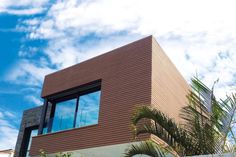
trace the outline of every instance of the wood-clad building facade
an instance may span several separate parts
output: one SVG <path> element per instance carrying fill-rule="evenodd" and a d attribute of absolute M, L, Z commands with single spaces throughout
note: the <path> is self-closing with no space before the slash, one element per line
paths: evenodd
<path fill-rule="evenodd" d="M 131 126 L 131 118 L 136 106 L 143 105 L 150 105 L 156 107 L 178 121 L 180 108 L 186 104 L 186 97 L 189 87 L 184 79 L 173 64 L 165 54 L 153 37 L 149 36 L 99 56 L 70 67 L 53 73 L 46 76 L 43 84 L 42 97 L 46 100 L 41 110 L 41 117 L 38 124 L 39 134 L 33 137 L 29 155 L 34 156 L 39 155 L 39 148 L 50 154 L 60 152 L 90 149 L 130 143 L 133 137 Z M 54 131 L 53 117 L 57 115 L 56 110 L 57 103 L 74 98 L 77 105 L 74 112 L 68 112 L 74 119 L 78 119 L 77 113 L 80 109 L 80 103 L 82 96 L 88 93 L 91 93 L 99 91 L 99 107 L 97 121 L 88 125 L 77 125 L 78 120 L 75 120 L 71 127 L 64 130 Z M 140 141 L 151 138 L 150 134 L 139 138 Z M 87 113 L 93 114 L 92 111 Z"/>

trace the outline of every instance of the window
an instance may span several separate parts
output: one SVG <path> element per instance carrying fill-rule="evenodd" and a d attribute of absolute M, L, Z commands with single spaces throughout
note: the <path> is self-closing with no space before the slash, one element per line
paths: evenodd
<path fill-rule="evenodd" d="M 96 124 L 98 123 L 99 111 L 100 102 L 100 98 L 101 92 L 99 87 L 99 91 L 98 89 L 92 90 L 88 90 L 87 92 L 83 92 L 78 94 L 74 94 L 74 96 L 68 96 L 71 98 L 65 100 L 61 99 L 59 100 L 63 100 L 53 104 L 55 105 L 53 120 L 51 126 L 51 128 L 49 132 L 55 132 L 63 130 L 65 130 L 73 128 L 77 128 Z"/>
<path fill-rule="evenodd" d="M 52 131 L 55 132 L 55 131 L 64 130 L 68 129 L 73 128 L 74 122 L 74 114 L 76 106 L 76 99 L 72 99 L 70 100 L 64 101 L 56 104 L 54 116 L 53 121 Z"/>
<path fill-rule="evenodd" d="M 96 91 L 98 92 L 95 92 L 81 96 L 79 98 L 79 107 L 78 107 L 76 123 L 76 127 L 81 127 L 96 124 L 98 123 L 99 108 L 100 96 L 101 91 Z"/>

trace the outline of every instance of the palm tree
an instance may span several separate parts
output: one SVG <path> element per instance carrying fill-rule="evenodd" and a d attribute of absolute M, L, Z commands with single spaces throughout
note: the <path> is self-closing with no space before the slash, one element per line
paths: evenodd
<path fill-rule="evenodd" d="M 229 136 L 235 137 L 232 129 L 235 118 L 236 106 L 236 97 L 235 93 L 230 96 L 225 96 L 228 97 L 224 100 L 217 100 L 214 95 L 214 86 L 217 81 L 215 81 L 211 89 L 210 89 L 205 85 L 195 76 L 191 81 L 192 90 L 190 92 L 187 97 L 189 101 L 188 106 L 184 107 L 181 112 L 181 116 L 186 122 L 184 126 L 186 131 L 191 134 L 191 135 L 199 146 L 197 148 L 201 151 L 194 154 L 207 154 L 227 152 L 230 151 L 230 145 L 226 144 Z M 231 138 L 234 139 L 235 144 L 235 138 Z"/>
<path fill-rule="evenodd" d="M 236 108 L 236 95 L 227 96 L 227 99 L 218 101 L 214 95 L 214 86 L 216 82 L 214 82 L 213 87 L 210 89 L 205 85 L 195 76 L 191 81 L 192 89 L 187 96 L 189 104 L 182 108 L 180 116 L 184 121 L 183 125 L 178 124 L 172 119 L 157 109 L 145 106 L 138 108 L 133 117 L 132 121 L 136 138 L 141 134 L 151 134 L 160 138 L 167 145 L 161 146 L 151 141 L 151 140 L 143 142 L 140 144 L 133 145 L 125 152 L 125 157 L 131 157 L 137 154 L 143 154 L 154 157 L 160 157 L 165 156 L 165 152 L 169 152 L 176 156 L 195 155 L 206 154 L 221 153 L 227 151 L 232 147 L 228 146 L 227 140 L 230 134 L 235 141 L 235 137 L 232 130 L 232 123 L 234 123 L 234 115 Z M 152 123 L 147 123 L 140 126 L 138 123 L 144 119 L 148 119 L 152 121 Z"/>

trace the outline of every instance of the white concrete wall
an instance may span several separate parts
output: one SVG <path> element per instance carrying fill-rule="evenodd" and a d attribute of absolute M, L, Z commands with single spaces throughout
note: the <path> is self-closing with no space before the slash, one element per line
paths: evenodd
<path fill-rule="evenodd" d="M 98 147 L 93 148 L 85 149 L 71 151 L 69 151 L 73 153 L 72 156 L 73 157 L 123 157 L 126 149 L 133 144 L 137 144 L 140 142 L 132 142 L 134 143 L 129 143 L 113 145 Z M 232 153 L 218 154 L 202 155 L 196 156 L 190 156 L 193 157 L 236 157 L 236 152 Z M 143 155 L 137 155 L 134 157 L 147 157 L 149 156 Z M 55 157 L 55 154 L 49 154 L 48 157 Z M 168 154 L 168 157 L 174 157 L 170 154 Z M 1 157 L 9 157 L 7 156 L 0 156 Z"/>
<path fill-rule="evenodd" d="M 231 153 L 217 154 L 211 154 L 205 155 L 191 156 L 194 157 L 236 157 L 236 152 L 231 152 Z"/>
<path fill-rule="evenodd" d="M 13 153 L 9 154 L 4 153 L 0 153 L 0 157 L 13 157 Z"/>
<path fill-rule="evenodd" d="M 87 149 L 76 150 L 74 151 L 69 151 L 73 153 L 72 156 L 73 157 L 123 157 L 126 149 L 130 146 L 132 145 L 130 144 L 136 144 L 140 142 L 132 142 L 134 143 L 129 143 L 113 145 L 106 146 L 100 147 L 91 148 Z M 55 157 L 55 154 L 50 154 L 47 156 L 51 157 Z M 143 155 L 142 155 L 142 157 L 148 157 Z M 139 157 L 140 157 L 140 155 L 136 156 Z"/>

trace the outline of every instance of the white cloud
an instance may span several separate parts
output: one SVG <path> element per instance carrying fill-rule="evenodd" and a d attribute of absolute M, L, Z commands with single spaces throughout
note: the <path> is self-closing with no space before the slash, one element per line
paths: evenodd
<path fill-rule="evenodd" d="M 0 133 L 1 131 L 0 139 L 1 143 L 0 141 L 0 148 L 1 150 L 8 149 L 14 149 L 16 142 L 17 135 L 18 133 L 18 129 L 6 126 L 4 126 L 0 125 Z"/>
<path fill-rule="evenodd" d="M 0 112 L 0 118 L 3 118 L 3 113 Z"/>
<path fill-rule="evenodd" d="M 221 0 L 200 0 L 196 1 L 182 0 L 177 1 L 171 0 L 162 1 L 160 0 L 148 0 L 150 1 L 134 0 L 117 1 L 115 0 L 89 0 L 85 1 L 71 0 L 60 0 L 52 4 L 44 18 L 39 19 L 35 18 L 25 21 L 24 25 L 28 26 L 28 35 L 29 39 L 45 39 L 49 41 L 48 47 L 44 50 L 44 54 L 49 58 L 50 64 L 56 66 L 56 69 L 64 68 L 89 58 L 105 52 L 128 42 L 133 41 L 147 35 L 153 34 L 168 55 L 186 79 L 197 73 L 210 87 L 217 78 L 221 79 L 215 91 L 221 91 L 226 89 L 235 87 L 235 79 L 236 55 L 236 23 L 234 19 L 236 3 L 236 1 L 232 0 L 225 1 Z M 32 65 L 24 68 L 23 73 L 16 75 L 31 75 L 37 83 L 42 79 L 42 75 L 36 78 L 31 73 L 35 74 L 34 71 L 25 69 L 32 69 Z M 222 52 L 229 52 L 230 55 L 225 58 L 219 57 Z M 49 71 L 46 66 L 38 69 Z M 93 40 L 93 37 L 89 37 L 91 34 L 98 38 Z M 36 83 L 29 78 L 30 82 Z M 13 80 L 20 77 L 15 76 Z M 87 40 L 81 43 L 80 40 Z M 222 91 L 219 95 L 223 96 Z"/>
<path fill-rule="evenodd" d="M 106 52 L 123 45 L 128 43 L 132 41 L 137 37 L 133 35 L 128 37 L 120 35 L 116 35 L 118 36 L 113 36 L 104 38 L 99 40 L 100 41 L 94 40 L 96 41 L 92 40 L 81 44 L 78 41 L 77 45 L 75 39 L 69 37 L 65 38 L 61 38 L 53 40 L 50 40 L 50 41 L 47 48 L 46 48 L 44 53 L 49 57 L 50 61 L 51 64 L 56 65 L 57 69 L 61 69 L 70 66 L 88 59 Z"/>
<path fill-rule="evenodd" d="M 14 149 L 16 143 L 16 139 L 18 134 L 18 129 L 13 126 L 11 121 L 15 119 L 14 113 L 8 112 L 10 111 L 4 112 L 0 107 L 0 133 L 1 131 L 0 138 L 0 150 L 9 149 Z"/>
<path fill-rule="evenodd" d="M 36 18 L 31 19 L 25 20 L 24 19 L 23 24 L 27 24 L 25 25 L 32 26 L 30 25 L 34 26 L 32 25 L 38 25 L 40 22 L 40 20 Z"/>
<path fill-rule="evenodd" d="M 0 13 L 5 13 L 17 15 L 28 15 L 37 14 L 43 12 L 45 8 L 43 8 L 45 4 L 46 5 L 48 1 L 48 0 L 33 1 L 31 0 L 18 0 L 17 2 L 14 0 L 1 0 L 0 7 Z"/>
<path fill-rule="evenodd" d="M 49 57 L 52 64 L 57 65 L 58 68 L 64 68 L 72 65 L 77 63 L 79 61 L 78 58 L 78 54 L 79 50 L 78 50 L 75 45 L 74 47 L 72 42 L 67 38 L 63 39 L 61 39 L 57 41 L 52 41 L 49 43 L 49 47 L 45 50 L 45 52 Z"/>
<path fill-rule="evenodd" d="M 26 60 L 22 60 L 19 64 L 12 68 L 13 69 L 9 72 L 8 73 L 5 79 L 14 83 L 18 84 L 22 84 L 22 83 L 26 85 L 41 86 L 43 80 L 45 75 L 46 75 L 53 72 L 54 70 L 50 68 L 40 64 L 34 64 Z"/>
<path fill-rule="evenodd" d="M 1 8 L 8 7 L 17 7 L 32 6 L 39 6 L 43 5 L 49 1 L 47 0 L 34 1 L 30 0 L 18 0 L 16 4 L 16 1 L 12 0 L 1 0 L 0 6 Z"/>
<path fill-rule="evenodd" d="M 126 29 L 130 29 L 136 26 L 136 22 L 138 22 L 139 17 L 135 15 L 133 8 L 129 8 L 136 2 L 134 0 L 126 1 L 84 1 L 81 3 L 79 3 L 75 0 L 71 0 L 67 1 L 59 1 L 56 3 L 49 9 L 47 17 L 41 23 L 40 27 L 35 30 L 31 35 L 32 37 L 45 38 L 56 38 L 62 35 L 67 35 L 66 32 L 71 32 L 74 36 L 78 35 L 78 37 L 82 35 L 87 35 L 85 34 L 92 32 L 101 34 L 107 34 L 112 33 L 118 31 L 122 31 Z M 124 12 L 127 15 L 123 16 Z"/>
<path fill-rule="evenodd" d="M 9 94 L 20 94 L 24 93 L 24 99 L 29 102 L 32 103 L 32 107 L 34 105 L 39 106 L 43 104 L 43 103 L 40 99 L 40 94 L 39 87 L 41 91 L 42 85 L 42 83 L 45 76 L 46 75 L 53 72 L 55 70 L 54 69 L 47 67 L 47 61 L 46 64 L 44 59 L 39 59 L 39 63 L 31 62 L 28 60 L 20 60 L 18 64 L 13 67 L 12 68 L 7 74 L 5 77 L 5 80 L 12 83 L 17 84 L 23 85 L 23 89 L 20 89 L 20 93 L 18 90 L 18 93 L 17 92 L 10 89 L 9 91 L 2 91 L 5 93 Z M 7 112 L 4 114 L 8 114 L 8 118 L 9 117 L 14 115 L 9 115 L 11 114 Z"/>
<path fill-rule="evenodd" d="M 29 9 L 4 9 L 0 10 L 0 14 L 2 12 L 10 14 L 19 15 L 29 15 L 36 14 L 40 13 L 44 11 L 44 8 L 33 8 Z"/>
<path fill-rule="evenodd" d="M 39 106 L 43 105 L 43 102 L 35 96 L 31 95 L 26 95 L 25 98 L 28 102 L 32 102 L 33 103 L 37 106 Z"/>
<path fill-rule="evenodd" d="M 15 118 L 16 117 L 12 112 L 6 111 L 5 110 L 4 115 L 10 118 Z"/>
<path fill-rule="evenodd" d="M 234 29 L 236 24 L 233 22 L 236 2 L 232 0 L 227 1 L 227 2 L 219 0 L 213 1 L 214 0 L 203 1 L 205 0 L 195 1 L 181 0 L 177 2 L 172 0 L 163 1 L 153 0 L 149 0 L 148 2 L 140 0 L 125 0 L 127 1 L 104 0 L 84 1 L 80 4 L 75 0 L 64 1 L 62 0 L 52 5 L 48 12 L 47 18 L 43 19 L 40 29 L 36 30 L 41 36 L 47 38 L 49 33 L 48 29 L 63 31 L 69 30 L 81 35 L 90 32 L 105 34 L 126 30 L 131 33 L 135 32 L 144 35 L 149 34 L 153 34 L 157 36 L 161 36 L 173 31 L 175 33 L 188 37 L 188 41 L 192 42 L 198 40 L 198 34 L 202 32 L 206 33 L 208 39 L 212 41 L 217 40 L 223 40 L 216 37 L 226 36 L 225 32 L 232 36 L 231 34 Z"/>

